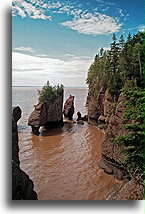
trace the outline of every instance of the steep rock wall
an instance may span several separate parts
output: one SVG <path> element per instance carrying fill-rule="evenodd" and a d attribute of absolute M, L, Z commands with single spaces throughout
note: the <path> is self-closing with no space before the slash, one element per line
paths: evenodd
<path fill-rule="evenodd" d="M 97 125 L 103 123 L 105 127 L 105 137 L 102 143 L 102 158 L 99 163 L 99 167 L 103 169 L 107 173 L 112 175 L 118 179 L 124 181 L 119 187 L 119 189 L 115 190 L 112 194 L 108 196 L 106 200 L 134 200 L 139 199 L 137 200 L 143 199 L 143 185 L 139 184 L 137 180 L 129 178 L 127 174 L 125 169 L 123 168 L 121 163 L 124 157 L 124 155 L 121 151 L 123 147 L 120 145 L 113 143 L 112 140 L 118 135 L 123 135 L 127 133 L 127 132 L 123 127 L 124 124 L 131 122 L 123 118 L 124 112 L 124 106 L 125 98 L 121 92 L 117 102 L 116 104 L 107 89 L 102 95 L 99 90 L 98 98 L 90 94 L 87 100 L 88 112 L 89 119 L 92 123 L 92 115 L 95 122 L 90 124 Z M 101 94 L 101 99 L 99 100 L 100 95 Z M 90 105 L 96 105 L 93 107 Z"/>

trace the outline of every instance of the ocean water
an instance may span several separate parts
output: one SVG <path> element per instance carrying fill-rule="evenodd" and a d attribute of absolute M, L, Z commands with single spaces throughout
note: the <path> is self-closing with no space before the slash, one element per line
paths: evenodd
<path fill-rule="evenodd" d="M 31 129 L 27 124 L 28 118 L 33 109 L 33 105 L 37 103 L 37 88 L 31 87 L 13 87 L 12 92 L 12 102 L 13 106 L 19 105 L 23 111 L 22 118 L 18 121 L 20 157 L 21 167 L 29 176 L 33 180 L 36 192 L 37 192 L 39 200 L 104 200 L 119 185 L 119 181 L 115 180 L 112 176 L 105 173 L 98 167 L 98 163 L 101 158 L 101 144 L 103 140 L 104 133 L 95 127 L 87 124 L 81 125 L 70 122 L 59 128 L 50 130 L 44 135 L 36 136 L 31 133 Z M 70 94 L 75 96 L 75 110 L 74 119 L 75 121 L 77 111 L 80 111 L 83 115 L 87 114 L 87 109 L 85 105 L 87 93 L 87 89 L 70 88 L 66 88 L 64 95 L 64 102 Z"/>

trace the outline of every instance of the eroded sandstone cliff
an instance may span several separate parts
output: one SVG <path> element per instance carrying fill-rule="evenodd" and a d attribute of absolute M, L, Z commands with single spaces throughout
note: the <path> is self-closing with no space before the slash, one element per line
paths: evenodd
<path fill-rule="evenodd" d="M 143 199 L 143 185 L 139 184 L 135 179 L 131 179 L 128 175 L 125 168 L 122 166 L 122 162 L 125 155 L 121 152 L 123 147 L 112 141 L 116 136 L 125 134 L 128 132 L 122 126 L 127 123 L 131 123 L 131 120 L 129 121 L 123 118 L 124 112 L 124 106 L 125 98 L 122 92 L 119 97 L 117 102 L 114 101 L 111 95 L 108 90 L 100 89 L 98 96 L 94 96 L 94 94 L 89 91 L 87 102 L 88 108 L 88 119 L 90 124 L 94 125 L 98 125 L 98 127 L 105 128 L 105 137 L 102 143 L 102 158 L 99 163 L 99 167 L 103 169 L 107 173 L 111 174 L 118 179 L 123 181 L 122 184 L 118 190 L 112 193 L 113 194 L 106 199 L 111 200 L 118 200 L 139 199 Z"/>

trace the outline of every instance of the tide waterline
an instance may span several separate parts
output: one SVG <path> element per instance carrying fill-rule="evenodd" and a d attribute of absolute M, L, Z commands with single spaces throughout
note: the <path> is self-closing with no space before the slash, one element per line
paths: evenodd
<path fill-rule="evenodd" d="M 110 193 L 118 186 L 119 182 L 110 175 L 108 175 L 98 168 L 98 163 L 101 158 L 101 144 L 103 140 L 104 133 L 95 127 L 91 126 L 86 123 L 83 126 L 76 123 L 66 123 L 63 127 L 50 130 L 45 135 L 35 136 L 30 133 L 30 127 L 27 126 L 27 121 L 30 114 L 33 109 L 33 105 L 37 103 L 37 88 L 31 87 L 14 87 L 12 95 L 13 106 L 19 105 L 22 109 L 23 113 L 22 117 L 19 122 L 18 128 L 19 130 L 20 164 L 21 168 L 25 171 L 34 182 L 35 190 L 37 192 L 39 200 L 105 200 Z M 70 94 L 75 96 L 75 113 L 74 118 L 76 118 L 76 112 L 79 111 L 84 115 L 88 113 L 85 105 L 87 93 L 87 89 L 69 88 L 65 88 L 64 101 Z"/>

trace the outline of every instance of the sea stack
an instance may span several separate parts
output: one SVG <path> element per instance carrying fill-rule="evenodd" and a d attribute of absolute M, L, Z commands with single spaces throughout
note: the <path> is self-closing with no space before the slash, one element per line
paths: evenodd
<path fill-rule="evenodd" d="M 73 118 L 74 110 L 74 99 L 75 97 L 71 95 L 70 95 L 68 99 L 66 101 L 64 105 L 63 113 L 65 117 L 66 118 L 70 120 L 74 119 Z"/>
<path fill-rule="evenodd" d="M 34 186 L 33 182 L 29 177 L 20 167 L 19 153 L 18 138 L 17 121 L 21 118 L 21 114 L 22 112 L 20 107 L 18 106 L 12 108 L 12 200 L 37 200 L 37 195 L 35 191 L 34 190 Z"/>
<path fill-rule="evenodd" d="M 62 112 L 63 104 L 63 91 L 64 93 L 63 87 L 52 87 L 48 85 L 46 86 L 44 86 L 40 92 L 40 96 L 41 95 L 39 98 L 41 98 L 39 103 L 36 105 L 34 105 L 34 110 L 29 117 L 28 121 L 28 125 L 31 126 L 32 130 L 32 133 L 36 135 L 39 135 L 39 128 L 43 126 L 47 129 L 50 128 L 55 128 L 63 125 L 63 116 Z M 44 93 L 48 93 L 47 89 L 49 92 L 48 97 L 44 96 Z M 44 99 L 42 99 L 42 97 L 41 93 L 42 91 Z M 44 89 L 47 92 L 43 92 Z"/>

